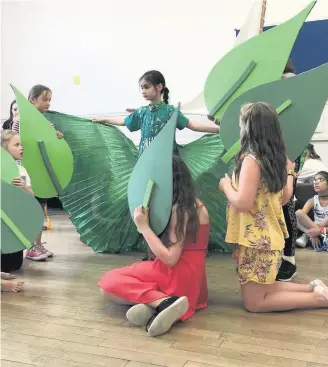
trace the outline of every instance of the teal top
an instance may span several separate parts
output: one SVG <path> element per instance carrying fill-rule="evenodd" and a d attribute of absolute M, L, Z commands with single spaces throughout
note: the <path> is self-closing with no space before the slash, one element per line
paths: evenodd
<path fill-rule="evenodd" d="M 125 118 L 124 122 L 126 126 L 131 132 L 141 130 L 141 139 L 139 145 L 139 154 L 141 154 L 150 144 L 165 125 L 169 120 L 177 108 L 172 105 L 167 105 L 161 101 L 161 102 L 142 107 L 136 110 L 131 114 Z M 188 118 L 186 117 L 179 111 L 178 114 L 177 128 L 181 130 L 187 126 L 189 122 Z"/>

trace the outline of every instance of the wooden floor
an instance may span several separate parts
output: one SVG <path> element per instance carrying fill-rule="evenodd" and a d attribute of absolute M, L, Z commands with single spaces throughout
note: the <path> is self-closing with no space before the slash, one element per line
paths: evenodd
<path fill-rule="evenodd" d="M 142 328 L 129 326 L 125 318 L 126 307 L 105 303 L 96 284 L 100 276 L 107 270 L 129 264 L 140 258 L 140 254 L 116 255 L 95 254 L 93 250 L 79 242 L 79 236 L 64 214 L 57 212 L 53 216 L 53 229 L 44 235 L 48 248 L 55 252 L 55 257 L 45 262 L 25 261 L 24 270 L 18 275 L 25 280 L 25 291 L 19 294 L 2 294 L 2 338 L 1 355 L 3 367 L 29 367 L 33 366 L 56 367 L 93 367 L 97 366 L 120 367 L 154 367 L 158 366 L 181 367 L 241 366 L 246 367 L 278 366 L 283 367 L 322 367 L 328 365 L 328 310 L 293 312 L 266 314 L 251 314 L 244 311 L 241 300 L 231 255 L 211 254 L 208 259 L 209 308 L 198 313 L 190 320 L 173 327 L 169 333 L 157 338 L 150 338 Z M 328 253 L 320 254 L 300 249 L 297 254 L 298 270 L 297 282 L 308 282 L 313 279 L 320 278 L 328 282 Z"/>

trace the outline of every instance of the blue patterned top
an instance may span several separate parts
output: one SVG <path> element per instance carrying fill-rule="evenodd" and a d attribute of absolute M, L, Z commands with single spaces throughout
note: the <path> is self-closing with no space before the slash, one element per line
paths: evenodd
<path fill-rule="evenodd" d="M 142 107 L 134 111 L 133 113 L 126 117 L 124 121 L 127 128 L 132 132 L 136 131 L 141 130 L 141 139 L 139 145 L 139 154 L 141 154 L 150 144 L 169 120 L 177 108 L 172 105 L 167 105 L 163 102 L 160 102 L 154 105 L 152 104 Z M 183 129 L 188 125 L 189 121 L 187 117 L 185 117 L 179 110 L 178 117 L 177 126 L 179 130 Z"/>

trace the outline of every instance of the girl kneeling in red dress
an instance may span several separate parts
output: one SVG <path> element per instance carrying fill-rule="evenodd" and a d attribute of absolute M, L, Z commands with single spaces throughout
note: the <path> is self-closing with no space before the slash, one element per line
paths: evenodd
<path fill-rule="evenodd" d="M 184 320 L 192 316 L 196 310 L 207 307 L 207 285 L 205 265 L 210 231 L 209 216 L 206 208 L 196 197 L 192 178 L 185 164 L 179 156 L 173 155 L 173 203 L 171 219 L 164 233 L 158 237 L 149 227 L 148 212 L 143 213 L 141 206 L 135 210 L 134 220 L 139 230 L 142 234 L 155 257 L 154 261 L 141 261 L 129 266 L 109 271 L 103 275 L 98 284 L 106 298 L 121 304 L 133 305 L 127 312 L 126 316 L 130 323 L 140 326 L 146 326 L 146 330 L 151 337 L 166 333 L 177 320 Z"/>

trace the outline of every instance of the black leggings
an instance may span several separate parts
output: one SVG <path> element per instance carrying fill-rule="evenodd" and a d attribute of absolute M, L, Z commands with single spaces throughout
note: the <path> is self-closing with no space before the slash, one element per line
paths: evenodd
<path fill-rule="evenodd" d="M 4 272 L 9 272 L 14 271 L 20 269 L 23 263 L 23 251 L 24 250 L 8 254 L 2 254 L 1 252 L 1 271 Z"/>
<path fill-rule="evenodd" d="M 295 205 L 293 199 L 292 199 L 284 206 L 283 207 L 283 211 L 287 228 L 287 230 L 289 234 L 289 238 L 285 239 L 284 255 L 287 256 L 295 256 L 295 252 L 297 236 L 298 232 L 297 225 L 297 220 L 295 212 Z"/>

